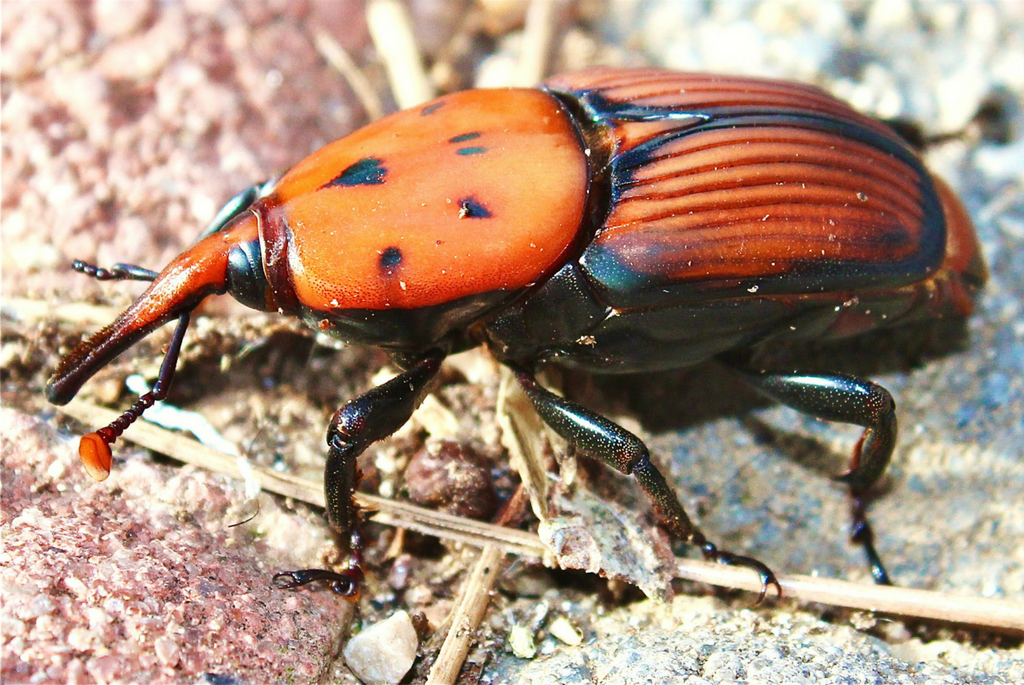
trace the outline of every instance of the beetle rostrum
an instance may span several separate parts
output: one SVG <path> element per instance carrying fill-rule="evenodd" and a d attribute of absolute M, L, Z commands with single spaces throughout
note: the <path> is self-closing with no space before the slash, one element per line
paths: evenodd
<path fill-rule="evenodd" d="M 624 373 L 681 367 L 717 357 L 737 368 L 762 394 L 804 413 L 865 428 L 843 480 L 854 501 L 853 538 L 864 547 L 876 582 L 890 582 L 872 542 L 862 500 L 889 463 L 898 433 L 894 402 L 884 387 L 847 375 L 753 368 L 738 361 L 744 352 L 797 340 L 840 338 L 907 322 L 969 314 L 987 275 L 974 229 L 962 204 L 894 131 L 813 87 L 765 79 L 603 68 L 552 78 L 540 89 L 470 90 L 391 115 L 317 151 L 279 178 L 244 191 L 226 205 L 198 242 L 158 273 L 126 264 L 106 270 L 78 263 L 77 270 L 100 277 L 152 280 L 149 289 L 113 322 L 64 358 L 46 388 L 50 402 L 65 404 L 96 371 L 152 330 L 175 318 L 180 323 L 155 387 L 113 424 L 82 439 L 80 452 L 91 476 L 103 478 L 110 469 L 110 444 L 143 410 L 166 393 L 190 312 L 208 295 L 229 293 L 251 308 L 290 315 L 347 342 L 383 347 L 405 372 L 342 406 L 330 424 L 325 482 L 328 520 L 347 559 L 341 571 L 300 570 L 276 576 L 282 587 L 327 579 L 340 594 L 355 595 L 362 577 L 357 509 L 352 498 L 358 454 L 404 424 L 428 390 L 446 355 L 481 344 L 510 367 L 545 422 L 579 450 L 637 478 L 672 535 L 699 548 L 707 559 L 750 567 L 760 575 L 763 596 L 776 577 L 765 563 L 718 549 L 694 525 L 637 437 L 603 417 L 538 385 L 533 374 L 538 364 L 551 362 L 598 372 Z"/>

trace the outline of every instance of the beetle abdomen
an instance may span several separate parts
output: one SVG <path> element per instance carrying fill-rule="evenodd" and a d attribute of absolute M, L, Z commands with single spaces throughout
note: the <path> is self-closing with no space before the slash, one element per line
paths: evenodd
<path fill-rule="evenodd" d="M 897 288 L 925 280 L 941 266 L 946 249 L 946 222 L 932 179 L 911 150 L 890 130 L 813 87 L 770 80 L 670 73 L 655 70 L 623 71 L 597 70 L 558 78 L 548 85 L 580 99 L 592 126 L 606 127 L 611 136 L 610 212 L 581 260 L 587 273 L 610 305 L 617 308 L 650 307 L 661 303 L 761 295 L 791 295 L 864 289 Z"/>

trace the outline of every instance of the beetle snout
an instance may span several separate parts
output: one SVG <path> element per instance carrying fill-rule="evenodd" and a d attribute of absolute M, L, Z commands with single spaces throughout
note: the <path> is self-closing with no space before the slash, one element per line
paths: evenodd
<path fill-rule="evenodd" d="M 231 230 L 211 235 L 177 257 L 155 279 L 149 288 L 111 324 L 81 343 L 61 361 L 46 387 L 46 396 L 51 403 L 62 405 L 70 401 L 88 379 L 117 356 L 157 328 L 186 312 L 191 311 L 208 295 L 224 293 L 233 285 L 244 303 L 249 304 L 244 298 L 252 299 L 258 285 L 241 285 L 259 264 L 257 227 L 253 222 L 244 222 Z M 258 257 L 251 256 L 254 248 Z"/>

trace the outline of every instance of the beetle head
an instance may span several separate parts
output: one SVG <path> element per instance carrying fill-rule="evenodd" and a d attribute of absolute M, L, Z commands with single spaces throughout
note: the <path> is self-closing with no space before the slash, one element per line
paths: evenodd
<path fill-rule="evenodd" d="M 277 307 L 265 274 L 259 220 L 253 209 L 262 198 L 272 191 L 277 182 L 276 178 L 243 190 L 223 207 L 201 234 L 197 243 L 180 255 L 158 274 L 140 267 L 118 264 L 110 271 L 75 261 L 74 269 L 103 280 L 114 279 L 148 280 L 153 282 L 144 294 L 111 324 L 80 344 L 61 361 L 46 387 L 47 397 L 51 403 L 63 405 L 70 401 L 89 378 L 118 355 L 143 337 L 173 318 L 179 321 L 153 389 L 140 397 L 132 407 L 109 425 L 83 437 L 78 447 L 86 472 L 96 480 L 104 480 L 109 473 L 112 459 L 110 447 L 117 437 L 149 407 L 167 395 L 191 313 L 207 295 L 229 293 L 242 303 L 259 310 L 270 310 Z"/>
<path fill-rule="evenodd" d="M 243 303 L 259 309 L 267 309 L 266 280 L 262 272 L 255 218 L 243 217 L 231 227 L 208 236 L 180 255 L 164 268 L 146 291 L 111 324 L 81 343 L 61 361 L 46 387 L 47 398 L 52 403 L 62 405 L 70 401 L 87 380 L 118 355 L 160 326 L 192 310 L 208 295 L 230 292 Z"/>
<path fill-rule="evenodd" d="M 255 186 L 230 201 L 205 231 L 197 243 L 174 260 L 158 274 L 130 265 L 117 265 L 110 271 L 75 262 L 74 269 L 104 279 L 152 280 L 151 287 L 111 324 L 80 344 L 61 361 L 46 387 L 47 398 L 51 403 L 63 405 L 72 399 L 84 383 L 100 369 L 136 342 L 171 319 L 178 318 L 179 322 L 153 389 L 141 396 L 135 404 L 109 425 L 83 437 L 78 447 L 85 469 L 95 480 L 104 480 L 109 473 L 112 459 L 110 446 L 122 432 L 155 402 L 166 397 L 191 313 L 207 295 L 229 293 L 248 306 L 265 310 L 272 308 L 273 299 L 264 273 L 257 218 L 248 211 L 254 199 L 266 186 Z"/>

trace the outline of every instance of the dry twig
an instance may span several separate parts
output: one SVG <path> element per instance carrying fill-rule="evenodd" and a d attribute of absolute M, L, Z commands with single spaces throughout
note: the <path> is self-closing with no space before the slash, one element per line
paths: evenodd
<path fill-rule="evenodd" d="M 546 551 L 535 534 L 509 529 L 402 502 L 357 492 L 355 498 L 360 507 L 375 512 L 370 519 L 381 524 L 407 528 L 421 533 L 476 546 L 492 543 L 499 544 L 505 552 L 540 559 Z M 239 467 L 238 458 L 205 446 L 190 438 L 145 422 L 132 424 L 123 438 L 175 459 L 213 472 L 239 478 L 248 476 Z M 253 465 L 249 471 L 258 481 L 263 490 L 323 508 L 325 503 L 322 483 Z M 82 400 L 75 400 L 59 410 L 88 426 L 106 425 L 117 417 L 118 413 Z"/>
<path fill-rule="evenodd" d="M 316 48 L 328 63 L 340 73 L 349 85 L 371 120 L 376 120 L 384 116 L 384 107 L 372 86 L 348 53 L 334 37 L 322 30 L 317 30 L 314 36 Z"/>
<path fill-rule="evenodd" d="M 106 325 L 118 315 L 121 310 L 115 307 L 74 302 L 62 303 L 56 303 L 44 300 L 24 298 L 5 298 L 3 302 L 3 315 L 17 321 L 45 319 L 67 323 L 92 326 L 97 325 Z"/>
<path fill-rule="evenodd" d="M 477 629 L 485 614 L 494 585 L 507 555 L 497 545 L 489 544 L 483 547 L 478 559 L 464 585 L 457 601 L 448 632 L 436 659 L 429 672 L 427 682 L 433 685 L 452 685 L 459 675 Z"/>
<path fill-rule="evenodd" d="M 447 621 L 449 627 L 444 641 L 436 659 L 429 672 L 428 681 L 431 685 L 452 685 L 459 675 L 477 629 L 485 615 L 495 583 L 507 557 L 507 553 L 495 544 L 488 544 L 483 547 L 479 557 L 464 585 L 456 602 L 455 608 Z M 504 526 L 521 517 L 528 497 L 521 484 L 516 492 L 496 518 L 495 525 Z"/>
<path fill-rule="evenodd" d="M 520 87 L 536 87 L 543 79 L 546 72 L 549 56 L 557 23 L 556 16 L 561 10 L 561 3 L 554 0 L 532 0 L 527 11 L 522 43 L 512 85 Z"/>
<path fill-rule="evenodd" d="M 412 107 L 435 97 L 435 90 L 425 70 L 422 56 L 416 43 L 408 10 L 399 0 L 371 0 L 367 7 L 367 22 L 371 37 L 388 73 L 395 99 L 400 109 Z"/>
<path fill-rule="evenodd" d="M 835 579 L 798 575 L 778 575 L 784 598 L 898 615 L 995 628 L 1009 632 L 1024 633 L 1024 603 L 1004 600 L 957 595 L 920 589 L 852 582 Z M 747 569 L 681 558 L 676 569 L 679 578 L 755 592 L 759 592 L 761 587 L 759 579 Z"/>

